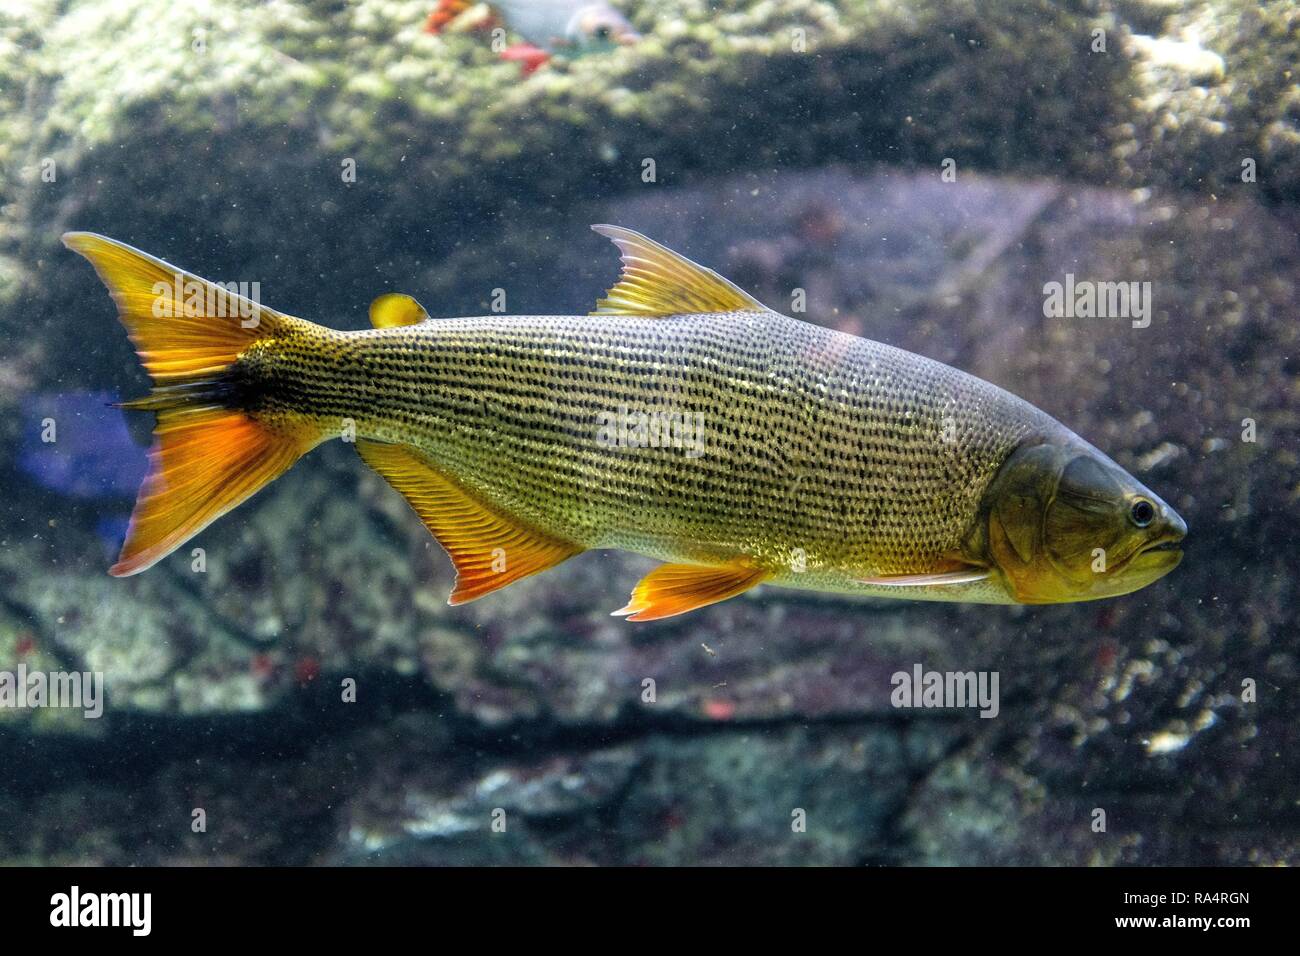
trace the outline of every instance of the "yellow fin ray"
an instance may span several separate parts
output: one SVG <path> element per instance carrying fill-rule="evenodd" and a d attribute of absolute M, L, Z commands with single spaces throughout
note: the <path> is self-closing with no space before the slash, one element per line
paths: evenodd
<path fill-rule="evenodd" d="M 121 319 L 147 372 L 158 385 L 216 373 L 227 367 L 254 341 L 280 333 L 287 319 L 270 308 L 120 242 L 93 233 L 71 232 L 62 235 L 64 245 L 88 259 L 116 302 Z"/>
<path fill-rule="evenodd" d="M 306 451 L 314 445 L 319 437 L 307 429 L 287 431 L 269 427 L 236 410 L 193 410 L 180 408 L 160 410 L 147 478 L 142 484 L 118 562 L 109 571 L 114 576 L 129 576 L 145 570 L 287 470 Z"/>
<path fill-rule="evenodd" d="M 69 232 L 61 237 L 67 247 L 88 259 L 114 299 L 121 320 L 155 388 L 149 396 L 120 403 L 124 408 L 157 413 L 147 476 L 141 485 L 121 554 L 109 572 L 115 576 L 129 576 L 148 568 L 285 471 L 322 437 L 311 424 L 269 424 L 230 404 L 237 387 L 227 374 L 242 352 L 256 341 L 283 333 L 294 320 L 241 295 L 117 241 L 93 233 Z"/>
<path fill-rule="evenodd" d="M 447 603 L 456 605 L 477 599 L 522 578 L 544 571 L 585 550 L 580 546 L 524 525 L 513 517 L 486 506 L 457 483 L 440 473 L 416 450 L 407 445 L 382 443 L 363 439 L 357 441 L 357 449 L 364 461 L 401 493 L 452 560 L 457 572 L 456 584 Z"/>
<path fill-rule="evenodd" d="M 650 621 L 674 616 L 731 598 L 752 588 L 767 577 L 766 572 L 742 562 L 719 566 L 665 564 L 646 575 L 636 586 L 627 605 L 613 614 L 634 621 Z"/>

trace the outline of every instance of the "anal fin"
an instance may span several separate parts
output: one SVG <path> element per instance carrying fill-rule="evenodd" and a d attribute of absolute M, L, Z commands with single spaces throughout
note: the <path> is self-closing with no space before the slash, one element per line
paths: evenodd
<path fill-rule="evenodd" d="M 765 572 L 747 564 L 733 563 L 720 566 L 708 566 L 681 564 L 665 564 L 646 575 L 636 586 L 627 605 L 612 614 L 625 617 L 631 621 L 650 621 L 674 616 L 734 597 L 757 585 L 767 576 Z"/>
<path fill-rule="evenodd" d="M 356 446 L 363 460 L 401 493 L 450 557 L 457 571 L 456 583 L 447 603 L 457 605 L 472 601 L 527 576 L 544 571 L 583 551 L 583 547 L 529 527 L 511 516 L 483 504 L 460 485 L 434 468 L 420 452 L 408 445 L 383 443 L 359 439 Z"/>

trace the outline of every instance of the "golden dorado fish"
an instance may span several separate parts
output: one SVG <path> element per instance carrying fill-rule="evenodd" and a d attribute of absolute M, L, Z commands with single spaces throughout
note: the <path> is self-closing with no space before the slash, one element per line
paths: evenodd
<path fill-rule="evenodd" d="M 626 228 L 594 226 L 622 252 L 623 273 L 591 315 L 433 318 L 409 295 L 383 294 L 370 306 L 371 330 L 338 331 L 280 313 L 102 235 L 69 232 L 62 241 L 90 260 L 108 288 L 153 385 L 150 395 L 123 405 L 158 415 L 150 463 L 114 576 L 143 571 L 288 469 L 300 456 L 325 439 L 342 437 L 405 498 L 454 561 L 457 577 L 449 604 L 468 602 L 590 549 L 624 549 L 666 562 L 641 580 L 621 614 L 634 621 L 667 617 L 730 598 L 763 583 L 824 591 L 982 603 L 1057 603 L 1122 595 L 1153 583 L 1179 563 L 1186 526 L 1171 507 L 1100 452 L 1043 412 L 992 384 L 916 354 L 779 315 L 713 272 Z"/>

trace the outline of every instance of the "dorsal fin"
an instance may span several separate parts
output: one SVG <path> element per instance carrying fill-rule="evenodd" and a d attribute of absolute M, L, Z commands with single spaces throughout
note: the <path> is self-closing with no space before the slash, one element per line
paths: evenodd
<path fill-rule="evenodd" d="M 528 526 L 508 514 L 486 506 L 453 480 L 440 473 L 415 448 L 401 444 L 387 444 L 359 438 L 356 447 L 363 460 L 401 493 L 452 559 L 457 572 L 456 584 L 447 602 L 455 606 L 483 596 L 524 577 L 543 571 L 585 550 L 581 547 Z"/>
<path fill-rule="evenodd" d="M 596 232 L 611 239 L 620 250 L 623 266 L 619 282 L 599 301 L 594 314 L 655 316 L 746 311 L 768 312 L 767 308 L 747 293 L 714 271 L 699 265 L 641 234 L 622 227 L 598 224 L 591 227 Z"/>
<path fill-rule="evenodd" d="M 380 296 L 373 300 L 369 309 L 369 316 L 372 326 L 376 328 L 384 328 L 416 324 L 429 318 L 428 313 L 419 302 L 409 295 L 397 293 L 389 293 Z"/>

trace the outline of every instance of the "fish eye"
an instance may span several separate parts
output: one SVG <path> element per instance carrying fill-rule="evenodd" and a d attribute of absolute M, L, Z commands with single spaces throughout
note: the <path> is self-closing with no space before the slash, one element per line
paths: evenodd
<path fill-rule="evenodd" d="M 598 39 L 608 39 L 611 34 L 611 30 L 609 26 L 602 25 L 596 28 L 593 35 Z"/>
<path fill-rule="evenodd" d="M 1149 526 L 1155 517 L 1155 509 L 1153 504 L 1145 499 L 1138 499 L 1132 505 L 1130 511 L 1130 518 L 1137 527 L 1142 528 Z"/>

